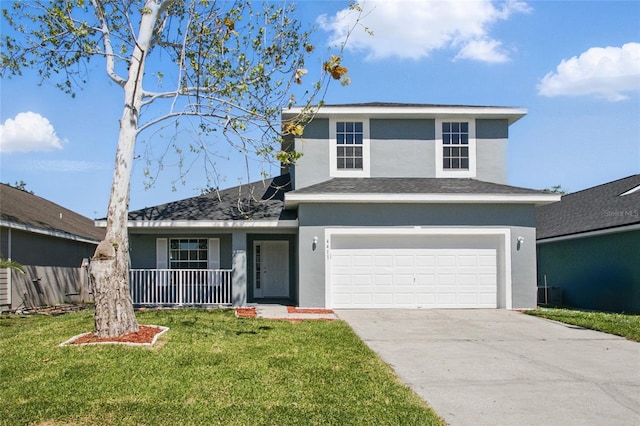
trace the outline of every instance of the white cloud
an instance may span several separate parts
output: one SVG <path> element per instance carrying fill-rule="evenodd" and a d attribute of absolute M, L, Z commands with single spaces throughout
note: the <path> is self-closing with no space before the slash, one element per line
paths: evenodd
<path fill-rule="evenodd" d="M 34 112 L 23 112 L 17 114 L 14 119 L 9 118 L 2 124 L 0 124 L 0 152 L 4 153 L 17 152 L 44 151 L 48 151 L 56 149 L 61 149 L 64 142 L 57 136 L 54 128 L 50 123 L 48 119 Z"/>
<path fill-rule="evenodd" d="M 550 72 L 543 78 L 538 86 L 538 93 L 543 96 L 567 96 L 592 95 L 612 101 L 619 101 L 627 98 L 626 92 L 640 92 L 640 43 L 626 43 L 621 47 L 590 48 L 579 56 L 563 60 L 557 67 L 555 72 Z"/>
<path fill-rule="evenodd" d="M 346 48 L 350 50 L 366 52 L 367 59 L 383 59 L 393 57 L 404 59 L 418 59 L 426 57 L 434 50 L 445 49 L 453 49 L 458 52 L 456 58 L 490 62 L 504 62 L 508 60 L 508 51 L 502 47 L 501 41 L 491 39 L 489 32 L 491 25 L 499 20 L 505 20 L 515 13 L 528 13 L 531 9 L 526 3 L 512 0 L 502 3 L 498 6 L 488 0 L 467 1 L 451 0 L 421 1 L 391 0 L 361 0 L 357 3 L 364 10 L 361 24 L 349 37 Z M 348 29 L 355 25 L 356 13 L 346 9 L 338 12 L 333 16 L 322 15 L 318 19 L 319 26 L 330 33 L 329 44 L 341 44 L 347 35 Z M 364 31 L 362 25 L 374 32 L 373 36 Z"/>
<path fill-rule="evenodd" d="M 486 40 L 472 40 L 463 47 L 455 58 L 456 59 L 467 59 L 495 63 L 503 63 L 509 60 L 508 52 L 501 47 L 502 43 L 495 40 L 488 39 Z"/>

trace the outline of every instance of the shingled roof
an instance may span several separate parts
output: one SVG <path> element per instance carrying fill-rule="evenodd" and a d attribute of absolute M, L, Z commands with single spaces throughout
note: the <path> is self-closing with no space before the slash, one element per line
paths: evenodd
<path fill-rule="evenodd" d="M 586 232 L 610 229 L 629 225 L 640 224 L 640 174 L 628 177 L 563 196 L 559 202 L 536 208 L 537 234 L 537 240 L 549 238 L 572 235 Z"/>
<path fill-rule="evenodd" d="M 0 218 L 3 226 L 30 230 L 63 233 L 61 236 L 73 239 L 77 237 L 98 242 L 104 237 L 104 231 L 95 227 L 92 220 L 43 198 L 5 184 L 0 184 Z"/>
<path fill-rule="evenodd" d="M 544 194 L 544 192 L 535 190 L 487 182 L 466 178 L 336 178 L 296 190 L 293 194 L 321 194 L 325 193 L 338 194 L 471 194 L 527 195 L 537 195 Z"/>
<path fill-rule="evenodd" d="M 234 220 L 281 220 L 296 219 L 290 216 L 295 212 L 283 212 L 284 193 L 291 190 L 291 182 L 289 174 L 285 174 L 274 178 L 245 184 L 222 190 L 212 191 L 206 194 L 160 205 L 129 212 L 129 220 L 140 221 L 187 220 L 229 221 Z"/>

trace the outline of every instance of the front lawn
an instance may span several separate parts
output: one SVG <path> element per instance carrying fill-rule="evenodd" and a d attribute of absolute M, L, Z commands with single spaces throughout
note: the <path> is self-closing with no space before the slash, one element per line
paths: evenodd
<path fill-rule="evenodd" d="M 524 312 L 528 314 L 562 322 L 612 334 L 622 336 L 628 339 L 640 342 L 640 315 L 621 314 L 563 309 L 545 308 L 537 308 L 539 309 Z"/>
<path fill-rule="evenodd" d="M 207 310 L 185 309 L 138 312 L 139 323 L 171 327 L 152 349 L 114 345 L 57 347 L 59 343 L 93 328 L 92 311 L 55 316 L 0 317 L 0 424 L 79 424 L 192 425 L 215 424 L 233 425 L 358 424 L 445 424 L 417 395 L 398 381 L 392 371 L 342 322 L 305 321 L 297 323 L 257 319 L 236 319 L 231 310 Z"/>

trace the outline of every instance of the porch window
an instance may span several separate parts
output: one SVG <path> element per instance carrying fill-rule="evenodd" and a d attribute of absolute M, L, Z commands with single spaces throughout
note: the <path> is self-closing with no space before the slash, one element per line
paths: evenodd
<path fill-rule="evenodd" d="M 220 240 L 217 238 L 194 238 L 156 238 L 156 269 L 202 270 L 209 269 L 220 269 Z"/>
<path fill-rule="evenodd" d="M 169 265 L 170 269 L 208 269 L 208 239 L 170 239 Z"/>

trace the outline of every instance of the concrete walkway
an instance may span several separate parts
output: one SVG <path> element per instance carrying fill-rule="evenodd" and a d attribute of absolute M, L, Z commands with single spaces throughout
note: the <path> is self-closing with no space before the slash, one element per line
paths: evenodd
<path fill-rule="evenodd" d="M 441 416 L 451 425 L 640 425 L 640 344 L 614 336 L 505 310 L 336 310 L 338 318 L 346 321 L 365 342 L 395 369 L 396 373 Z"/>

